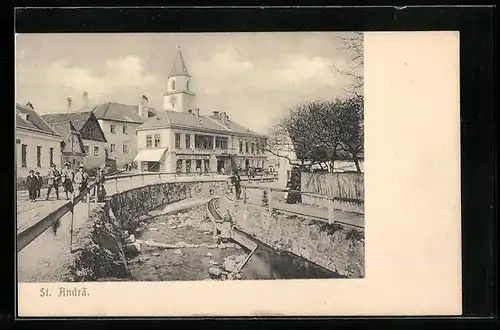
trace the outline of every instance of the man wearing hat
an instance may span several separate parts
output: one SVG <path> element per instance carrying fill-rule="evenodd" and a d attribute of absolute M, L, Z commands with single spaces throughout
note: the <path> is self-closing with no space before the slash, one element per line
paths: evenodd
<path fill-rule="evenodd" d="M 51 169 L 49 170 L 48 179 L 48 188 L 46 200 L 48 200 L 51 192 L 52 188 L 54 188 L 56 193 L 56 198 L 59 199 L 59 189 L 58 191 L 60 180 L 61 180 L 61 176 L 54 163 L 51 164 Z"/>
<path fill-rule="evenodd" d="M 30 170 L 26 180 L 26 183 L 28 188 L 29 196 L 29 200 L 31 201 L 35 201 L 36 197 L 36 191 L 38 182 L 35 176 L 34 175 L 34 171 L 32 170 Z"/>
<path fill-rule="evenodd" d="M 104 174 L 103 169 L 99 167 L 97 170 L 95 182 L 96 182 L 96 186 L 95 186 L 97 190 L 97 198 L 99 202 L 102 202 L 103 201 L 106 194 L 104 187 L 105 178 Z"/>
<path fill-rule="evenodd" d="M 40 198 L 41 194 L 41 189 L 43 185 L 43 179 L 40 175 L 40 173 L 41 172 L 37 171 L 35 173 L 35 178 L 37 179 L 36 196 L 38 198 Z"/>
<path fill-rule="evenodd" d="M 71 193 L 72 195 L 73 191 L 73 180 L 74 174 L 70 167 L 70 163 L 66 162 L 64 167 L 62 171 L 62 181 L 64 189 L 65 195 L 66 193 L 66 198 L 69 199 L 69 194 Z"/>
<path fill-rule="evenodd" d="M 76 184 L 78 188 L 80 193 L 84 191 L 87 187 L 88 181 L 88 176 L 86 172 L 85 173 L 83 164 L 80 164 L 78 172 L 74 175 L 74 181 Z"/>

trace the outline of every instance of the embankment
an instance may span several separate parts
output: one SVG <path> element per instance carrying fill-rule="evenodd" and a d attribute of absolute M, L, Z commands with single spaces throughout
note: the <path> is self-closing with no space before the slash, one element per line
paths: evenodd
<path fill-rule="evenodd" d="M 161 206 L 188 198 L 213 196 L 222 193 L 226 188 L 224 181 L 206 181 L 200 182 L 167 183 L 144 186 L 119 193 L 114 195 L 102 206 L 94 206 L 90 214 L 87 225 L 75 232 L 73 246 L 76 251 L 71 257 L 67 268 L 66 281 L 91 281 L 115 279 L 127 280 L 131 278 L 130 272 L 128 268 L 122 243 L 123 234 L 125 230 L 133 233 L 143 219 L 148 218 L 148 212 Z"/>
<path fill-rule="evenodd" d="M 221 197 L 219 201 L 219 212 L 223 213 L 229 208 L 237 227 L 258 240 L 279 250 L 287 251 L 313 262 L 331 271 L 350 278 L 364 278 L 365 270 L 364 256 L 365 252 L 364 231 L 337 224 L 331 224 L 321 221 L 305 219 L 294 215 L 285 215 L 275 210 L 270 214 L 267 208 L 248 204 L 234 203 L 225 197 Z"/>

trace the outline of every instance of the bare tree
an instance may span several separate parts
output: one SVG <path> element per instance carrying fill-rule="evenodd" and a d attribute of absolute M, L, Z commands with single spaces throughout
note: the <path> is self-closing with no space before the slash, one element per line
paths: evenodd
<path fill-rule="evenodd" d="M 349 61 L 346 68 L 340 68 L 334 64 L 334 69 L 341 74 L 351 78 L 351 82 L 345 89 L 346 93 L 353 94 L 357 97 L 363 97 L 364 77 L 364 53 L 363 32 L 353 32 L 342 37 L 342 42 L 337 51 L 345 55 Z"/>
<path fill-rule="evenodd" d="M 338 99 L 334 101 L 313 101 L 300 104 L 291 109 L 289 114 L 273 129 L 267 140 L 267 151 L 276 156 L 288 159 L 289 164 L 309 169 L 312 165 L 317 164 L 324 169 L 323 163 L 328 162 L 333 169 L 335 160 L 349 158 L 355 162 L 357 170 L 361 171 L 358 162 L 358 157 L 363 148 L 363 129 L 362 122 L 363 108 L 362 99 L 357 97 L 351 97 L 344 99 Z M 290 152 L 295 152 L 298 161 L 290 158 Z M 302 160 L 309 160 L 307 164 Z"/>

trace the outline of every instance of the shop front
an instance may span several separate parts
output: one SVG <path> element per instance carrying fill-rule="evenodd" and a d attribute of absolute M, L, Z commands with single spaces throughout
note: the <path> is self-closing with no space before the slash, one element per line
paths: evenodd
<path fill-rule="evenodd" d="M 164 157 L 166 149 L 142 149 L 137 155 L 134 160 L 138 165 L 139 170 L 143 172 L 166 172 Z"/>

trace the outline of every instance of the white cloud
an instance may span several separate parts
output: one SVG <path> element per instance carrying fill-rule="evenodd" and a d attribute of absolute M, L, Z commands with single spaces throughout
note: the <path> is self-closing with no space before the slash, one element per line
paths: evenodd
<path fill-rule="evenodd" d="M 267 93 L 287 91 L 291 93 L 299 90 L 303 93 L 309 91 L 313 92 L 318 89 L 327 87 L 342 88 L 346 83 L 346 79 L 335 73 L 332 59 L 318 56 L 312 57 L 300 54 L 294 54 L 283 57 L 268 58 L 252 61 L 245 60 L 233 49 L 228 47 L 212 53 L 208 60 L 193 63 L 192 68 L 193 76 L 198 83 L 196 87 L 201 92 L 207 94 L 250 93 L 263 92 Z"/>
<path fill-rule="evenodd" d="M 53 88 L 62 87 L 80 95 L 85 90 L 94 98 L 99 98 L 123 90 L 134 88 L 143 88 L 147 89 L 150 86 L 161 83 L 161 80 L 157 77 L 144 71 L 142 60 L 131 55 L 119 58 L 106 60 L 103 67 L 98 70 L 93 70 L 83 67 L 72 65 L 67 60 L 63 60 L 53 63 L 48 69 L 46 73 L 47 83 L 51 84 Z"/>

